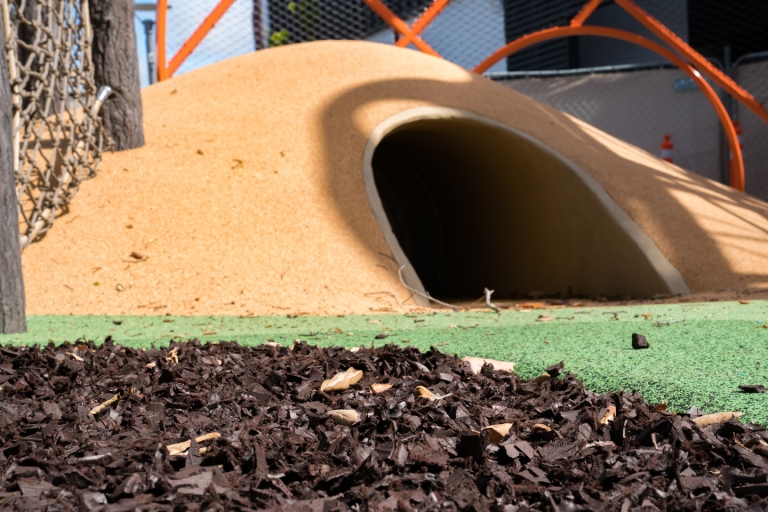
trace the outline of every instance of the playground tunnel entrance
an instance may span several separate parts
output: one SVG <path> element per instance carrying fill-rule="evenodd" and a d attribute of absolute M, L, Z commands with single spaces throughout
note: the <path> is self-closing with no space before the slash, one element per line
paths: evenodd
<path fill-rule="evenodd" d="M 539 293 L 549 296 L 570 296 L 645 297 L 670 291 L 667 283 L 637 239 L 646 236 L 624 215 L 592 178 L 547 147 L 529 137 L 502 126 L 473 119 L 448 116 L 444 118 L 419 119 L 397 125 L 381 138 L 373 153 L 371 164 L 373 179 L 384 213 L 374 211 L 385 233 L 389 228 L 398 242 L 389 244 L 399 265 L 411 263 L 421 283 L 410 283 L 438 298 L 458 300 L 476 300 L 486 287 L 495 290 L 494 298 L 514 298 Z"/>

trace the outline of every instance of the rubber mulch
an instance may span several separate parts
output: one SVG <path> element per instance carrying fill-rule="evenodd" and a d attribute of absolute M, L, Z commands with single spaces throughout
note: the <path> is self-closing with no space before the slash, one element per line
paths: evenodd
<path fill-rule="evenodd" d="M 761 426 L 741 424 L 734 416 L 701 427 L 710 418 L 694 408 L 682 416 L 648 404 L 637 394 L 597 394 L 586 390 L 572 375 L 561 375 L 562 364 L 552 364 L 537 380 L 524 381 L 487 363 L 480 368 L 431 348 L 427 353 L 390 346 L 372 350 L 322 349 L 298 342 L 292 349 L 276 346 L 242 347 L 235 343 L 201 344 L 195 341 L 147 351 L 122 347 L 108 339 L 102 346 L 86 343 L 0 349 L 0 499 L 4 510 L 288 510 L 326 512 L 348 510 L 576 511 L 581 510 L 764 510 L 768 503 L 768 435 Z M 351 388 L 335 391 L 325 382 L 343 372 Z"/>

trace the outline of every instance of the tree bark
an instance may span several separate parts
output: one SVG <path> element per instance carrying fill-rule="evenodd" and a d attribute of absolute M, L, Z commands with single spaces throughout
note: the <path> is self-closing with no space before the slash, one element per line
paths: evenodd
<path fill-rule="evenodd" d="M 143 121 L 137 48 L 134 29 L 134 0 L 90 0 L 89 11 L 93 33 L 92 55 L 95 72 L 95 82 L 97 86 L 110 85 L 114 91 L 101 108 L 101 115 L 106 133 L 113 139 L 115 151 L 136 148 L 144 145 Z"/>
<path fill-rule="evenodd" d="M 31 46 L 35 46 L 36 31 L 32 25 L 25 23 L 20 23 L 18 27 L 18 32 L 17 36 L 19 40 Z M 39 62 L 35 57 L 31 62 L 29 57 L 35 54 L 20 44 L 18 50 L 18 54 L 20 63 L 25 66 L 29 65 L 35 71 L 39 71 Z M 22 14 L 23 18 L 31 22 L 37 21 L 38 4 L 37 0 L 26 0 Z M 40 21 L 44 23 L 45 19 Z"/>
<path fill-rule="evenodd" d="M 21 261 L 21 251 L 19 233 L 19 215 L 13 167 L 11 92 L 7 59 L 4 50 L 0 60 L 0 334 L 26 332 L 25 305 L 25 297 Z M 5 41 L 4 29 L 0 22 L 0 41 Z"/>

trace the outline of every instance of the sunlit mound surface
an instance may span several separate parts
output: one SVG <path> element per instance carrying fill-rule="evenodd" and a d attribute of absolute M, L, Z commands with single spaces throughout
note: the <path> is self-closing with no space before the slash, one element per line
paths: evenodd
<path fill-rule="evenodd" d="M 336 314 L 407 310 L 424 304 L 401 285 L 398 268 L 408 286 L 447 299 L 476 300 L 486 287 L 495 290 L 494 300 L 527 295 L 633 297 L 768 288 L 768 204 L 675 167 L 568 116 L 445 61 L 407 50 L 366 42 L 316 42 L 260 51 L 191 72 L 143 90 L 146 147 L 105 156 L 98 177 L 83 185 L 70 210 L 45 237 L 23 253 L 29 314 Z"/>

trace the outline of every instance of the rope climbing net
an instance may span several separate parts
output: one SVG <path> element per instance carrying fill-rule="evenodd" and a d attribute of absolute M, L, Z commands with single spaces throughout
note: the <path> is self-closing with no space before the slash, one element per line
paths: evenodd
<path fill-rule="evenodd" d="M 0 0 L 12 96 L 14 170 L 20 222 L 21 246 L 25 248 L 48 231 L 56 217 L 66 212 L 82 181 L 95 176 L 103 145 L 108 143 L 97 112 L 110 90 L 95 90 L 90 50 L 91 33 L 88 11 L 88 0 Z"/>

